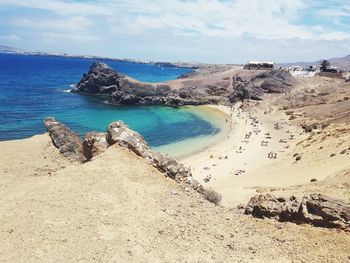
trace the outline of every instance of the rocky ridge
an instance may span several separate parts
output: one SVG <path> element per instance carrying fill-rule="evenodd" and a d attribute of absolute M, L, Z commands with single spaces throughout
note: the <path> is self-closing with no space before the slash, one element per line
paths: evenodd
<path fill-rule="evenodd" d="M 83 152 L 83 142 L 79 135 L 77 134 L 65 125 L 57 121 L 55 118 L 49 117 L 44 120 L 44 125 L 45 125 L 55 147 L 59 149 L 60 153 L 64 156 L 73 161 L 78 161 L 76 162 L 84 163 L 87 159 Z"/>
<path fill-rule="evenodd" d="M 257 71 L 248 78 L 234 77 L 228 69 L 227 75 L 215 72 L 208 74 L 189 74 L 187 78 L 170 81 L 163 83 L 150 83 L 140 82 L 133 79 L 110 68 L 107 64 L 96 62 L 90 68 L 87 74 L 84 74 L 82 78 L 72 91 L 79 93 L 85 93 L 107 97 L 110 102 L 116 104 L 166 105 L 171 106 L 193 105 L 216 104 L 229 104 L 239 100 L 251 99 L 258 100 L 262 99 L 264 93 L 281 93 L 290 90 L 294 82 L 293 77 L 287 72 L 280 70 Z M 242 75 L 246 74 L 242 71 Z"/>
<path fill-rule="evenodd" d="M 193 178 L 190 170 L 169 156 L 151 150 L 144 138 L 137 132 L 130 129 L 124 122 L 120 121 L 113 122 L 109 125 L 106 133 L 98 132 L 89 132 L 83 140 L 74 132 L 66 126 L 55 119 L 51 117 L 44 119 L 44 123 L 55 146 L 59 149 L 61 154 L 73 161 L 83 163 L 92 159 L 93 157 L 102 153 L 109 147 L 116 144 L 128 149 L 137 155 L 145 159 L 165 175 L 179 182 L 187 184 L 200 193 L 204 193 L 204 188 L 195 180 Z"/>

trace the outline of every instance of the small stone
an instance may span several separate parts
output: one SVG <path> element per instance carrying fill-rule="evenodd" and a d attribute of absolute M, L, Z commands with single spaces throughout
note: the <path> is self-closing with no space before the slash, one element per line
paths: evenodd
<path fill-rule="evenodd" d="M 240 204 L 236 207 L 240 210 L 245 209 L 245 205 L 244 204 Z"/>

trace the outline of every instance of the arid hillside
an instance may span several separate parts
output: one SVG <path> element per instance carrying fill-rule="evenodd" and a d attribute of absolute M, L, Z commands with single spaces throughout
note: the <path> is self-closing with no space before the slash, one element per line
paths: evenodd
<path fill-rule="evenodd" d="M 246 215 L 235 208 L 226 208 L 214 205 L 192 190 L 182 188 L 172 180 L 165 177 L 142 159 L 124 149 L 117 146 L 110 147 L 105 153 L 82 165 L 71 163 L 59 154 L 57 149 L 52 146 L 49 136 L 45 134 L 24 140 L 0 143 L 0 150 L 5 154 L 0 157 L 1 173 L 0 230 L 2 238 L 2 245 L 0 249 L 0 261 L 5 262 L 182 262 L 267 262 L 348 262 L 350 237 L 347 233 L 304 225 L 256 219 Z"/>

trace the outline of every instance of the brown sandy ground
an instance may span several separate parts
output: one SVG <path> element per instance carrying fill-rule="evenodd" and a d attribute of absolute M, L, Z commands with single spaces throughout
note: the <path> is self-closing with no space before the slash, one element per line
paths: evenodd
<path fill-rule="evenodd" d="M 206 201 L 197 193 L 181 187 L 173 181 L 165 177 L 142 159 L 117 146 L 112 146 L 103 154 L 94 158 L 91 162 L 81 165 L 71 163 L 59 155 L 57 150 L 51 145 L 50 138 L 45 134 L 23 140 L 0 143 L 0 234 L 1 238 L 0 255 L 0 262 L 349 262 L 350 235 L 344 232 L 288 223 L 281 223 L 270 220 L 259 220 L 242 214 L 239 210 L 216 206 Z"/>
<path fill-rule="evenodd" d="M 232 133 L 216 145 L 201 152 L 180 160 L 192 168 L 193 175 L 202 184 L 212 187 L 223 195 L 222 205 L 233 207 L 241 203 L 246 204 L 253 195 L 259 193 L 272 193 L 278 195 L 289 196 L 293 194 L 299 196 L 315 192 L 350 201 L 350 179 L 348 175 L 350 171 L 350 83 L 340 79 L 334 79 L 324 77 L 298 78 L 296 87 L 286 94 L 265 94 L 264 100 L 245 102 L 240 109 L 231 109 L 227 107 L 217 107 L 228 114 L 229 126 L 232 120 Z M 278 159 L 269 159 L 267 154 L 272 151 L 277 153 Z M 250 116 L 256 117 L 259 122 L 254 128 Z M 253 132 L 252 138 L 244 139 L 245 134 Z M 280 123 L 281 129 L 274 129 L 274 123 Z M 268 146 L 260 146 L 263 140 L 268 142 Z M 302 127 L 312 127 L 312 131 L 306 131 Z M 262 130 L 258 135 L 254 134 L 254 129 Z M 271 139 L 266 139 L 265 133 L 271 134 Z M 204 181 L 210 175 L 210 182 Z M 296 160 L 296 155 L 301 156 L 300 160 Z M 279 141 L 285 139 L 285 144 Z M 244 169 L 243 173 L 236 172 Z"/>
<path fill-rule="evenodd" d="M 312 127 L 312 130 L 307 132 L 303 131 L 297 141 L 296 145 L 289 154 L 290 165 L 287 174 L 296 173 L 305 174 L 309 180 L 314 179 L 318 181 L 303 184 L 299 184 L 283 189 L 276 187 L 269 190 L 280 192 L 285 192 L 285 194 L 296 193 L 319 192 L 350 201 L 350 83 L 340 79 L 335 79 L 323 77 L 315 77 L 313 78 L 300 78 L 300 84 L 288 94 L 279 96 L 271 96 L 267 101 L 271 107 L 275 107 L 284 112 L 293 112 L 289 117 L 292 124 L 296 126 Z M 293 156 L 298 153 L 301 157 L 301 161 L 296 162 Z"/>

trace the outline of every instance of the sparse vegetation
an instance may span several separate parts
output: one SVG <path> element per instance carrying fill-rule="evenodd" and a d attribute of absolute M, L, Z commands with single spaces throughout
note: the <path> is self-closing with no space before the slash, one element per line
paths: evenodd
<path fill-rule="evenodd" d="M 327 70 L 330 66 L 330 62 L 327 60 L 323 60 L 321 63 L 321 67 L 320 68 L 322 72 L 328 71 Z"/>
<path fill-rule="evenodd" d="M 217 205 L 221 202 L 222 196 L 222 195 L 211 188 L 209 188 L 205 190 L 204 195 L 205 197 L 208 201 L 213 203 Z"/>
<path fill-rule="evenodd" d="M 317 95 L 322 96 L 326 96 L 330 94 L 329 92 L 321 92 Z"/>

